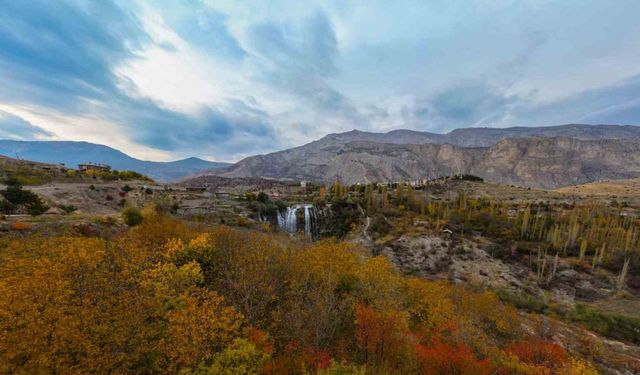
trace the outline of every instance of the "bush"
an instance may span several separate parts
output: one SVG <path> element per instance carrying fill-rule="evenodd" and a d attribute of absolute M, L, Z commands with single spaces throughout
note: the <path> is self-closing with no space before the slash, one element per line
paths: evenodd
<path fill-rule="evenodd" d="M 50 207 L 46 205 L 39 199 L 36 201 L 31 203 L 26 206 L 27 210 L 27 213 L 33 216 L 37 216 L 42 214 L 46 212 L 49 208 Z"/>
<path fill-rule="evenodd" d="M 543 366 L 547 368 L 554 369 L 560 368 L 564 362 L 566 362 L 568 358 L 567 352 L 560 346 L 554 343 L 538 340 L 529 340 L 511 344 L 505 351 L 518 357 L 521 361 L 532 365 Z"/>
<path fill-rule="evenodd" d="M 370 230 L 375 233 L 379 234 L 380 236 L 384 236 L 390 233 L 393 228 L 391 224 L 387 221 L 383 215 L 378 214 L 373 217 L 370 224 Z"/>
<path fill-rule="evenodd" d="M 9 177 L 11 178 L 7 178 L 3 183 L 9 187 L 12 186 L 21 186 L 21 184 L 18 178 L 14 177 Z"/>
<path fill-rule="evenodd" d="M 126 225 L 133 227 L 142 224 L 143 220 L 143 216 L 141 212 L 138 208 L 134 207 L 129 207 L 124 209 L 122 213 L 123 219 Z"/>
<path fill-rule="evenodd" d="M 25 207 L 27 212 L 31 215 L 39 215 L 47 211 L 50 208 L 41 200 L 37 194 L 27 190 L 23 190 L 19 182 L 11 180 L 7 181 L 8 187 L 4 190 L 0 191 L 0 195 L 4 197 L 8 203 L 5 203 L 0 206 L 0 210 L 6 213 L 11 213 L 15 211 L 18 205 L 21 205 Z"/>
<path fill-rule="evenodd" d="M 77 210 L 77 207 L 76 207 L 72 205 L 61 205 L 58 207 L 66 213 L 71 213 Z"/>
<path fill-rule="evenodd" d="M 13 214 L 17 208 L 16 205 L 6 200 L 2 199 L 1 201 L 0 199 L 0 211 L 4 214 Z"/>
<path fill-rule="evenodd" d="M 12 230 L 19 231 L 26 231 L 31 229 L 32 227 L 30 224 L 18 221 L 12 223 L 11 228 Z"/>
<path fill-rule="evenodd" d="M 545 302 L 544 298 L 536 297 L 523 293 L 512 293 L 505 290 L 501 290 L 497 292 L 499 297 L 502 301 L 507 302 L 516 307 L 520 309 L 526 310 L 528 312 L 532 312 L 544 314 L 550 311 L 549 305 Z"/>
<path fill-rule="evenodd" d="M 16 205 L 33 203 L 39 199 L 37 195 L 27 190 L 23 190 L 21 185 L 9 185 L 6 189 L 0 192 L 1 195 L 8 201 Z"/>
<path fill-rule="evenodd" d="M 257 196 L 257 201 L 262 203 L 264 204 L 268 203 L 270 199 L 268 195 L 266 193 L 262 192 L 260 192 Z"/>

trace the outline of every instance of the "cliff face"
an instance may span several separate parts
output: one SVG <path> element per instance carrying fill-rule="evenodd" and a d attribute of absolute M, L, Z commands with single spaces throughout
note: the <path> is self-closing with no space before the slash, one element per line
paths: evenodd
<path fill-rule="evenodd" d="M 471 168 L 471 173 L 482 177 L 489 181 L 532 187 L 553 188 L 601 180 L 631 178 L 640 176 L 640 139 L 583 141 L 569 138 L 525 138 L 503 140 L 485 151 L 480 162 Z"/>
<path fill-rule="evenodd" d="M 640 176 L 640 128 L 613 126 L 608 133 L 605 126 L 580 126 L 569 125 L 564 127 L 493 129 L 469 129 L 458 131 L 456 136 L 406 131 L 398 131 L 382 134 L 355 131 L 339 134 L 333 134 L 303 146 L 275 153 L 250 157 L 230 167 L 206 172 L 202 175 L 217 175 L 225 177 L 264 177 L 268 178 L 330 182 L 338 178 L 345 183 L 359 183 L 408 180 L 422 178 L 431 178 L 460 173 L 470 173 L 484 178 L 488 181 L 533 187 L 552 188 L 606 179 L 632 178 Z M 519 133 L 571 134 L 576 137 L 534 137 L 500 139 L 504 134 Z M 486 143 L 493 139 L 498 141 L 487 147 L 464 147 L 442 142 L 444 137 L 454 137 L 460 143 Z M 480 133 L 476 138 L 468 134 Z M 637 137 L 625 137 L 637 133 Z"/>

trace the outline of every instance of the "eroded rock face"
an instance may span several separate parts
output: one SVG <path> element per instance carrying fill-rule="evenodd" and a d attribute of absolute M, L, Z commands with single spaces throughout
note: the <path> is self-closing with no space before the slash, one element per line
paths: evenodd
<path fill-rule="evenodd" d="M 551 274 L 553 258 L 549 257 L 546 270 L 542 278 L 539 278 L 535 271 L 535 262 L 530 265 L 524 261 L 505 262 L 492 256 L 483 249 L 487 247 L 467 239 L 445 236 L 433 236 L 425 235 L 404 235 L 381 247 L 376 248 L 374 252 L 387 257 L 401 272 L 431 279 L 446 279 L 453 282 L 481 285 L 493 290 L 501 290 L 516 294 L 525 294 L 533 296 L 546 296 L 557 303 L 571 305 L 577 301 L 594 301 L 606 298 L 614 291 L 614 281 L 611 277 L 599 278 L 589 273 L 576 270 L 567 262 L 560 260 L 555 273 Z M 371 242 L 361 242 L 366 247 L 373 246 Z"/>
<path fill-rule="evenodd" d="M 601 139 L 596 137 L 607 136 L 606 132 L 590 133 L 582 128 L 577 129 L 557 127 L 556 131 L 538 134 L 573 135 L 581 138 L 540 138 L 530 131 L 494 133 L 494 129 L 483 129 L 492 134 L 488 139 L 497 141 L 488 147 L 464 147 L 441 142 L 443 138 L 421 133 L 413 135 L 414 144 L 408 143 L 412 136 L 401 132 L 393 136 L 359 132 L 352 132 L 329 136 L 303 146 L 271 154 L 249 157 L 230 167 L 204 173 L 226 177 L 258 177 L 325 182 L 332 182 L 337 178 L 346 184 L 392 181 L 402 181 L 465 173 L 477 175 L 488 181 L 529 187 L 554 188 L 600 180 L 640 177 L 640 127 L 624 128 L 622 133 L 612 130 L 609 137 L 617 139 Z M 500 138 L 509 134 L 524 134 L 526 138 Z M 625 133 L 637 138 L 615 138 Z"/>
<path fill-rule="evenodd" d="M 521 281 L 527 277 L 528 271 L 523 268 L 508 265 L 497 259 L 493 258 L 473 242 L 465 240 L 456 240 L 448 238 L 423 236 L 413 237 L 406 235 L 399 238 L 383 248 L 381 254 L 386 256 L 403 272 L 429 278 L 446 278 L 454 282 L 473 282 L 482 284 L 495 289 L 522 290 L 530 287 Z"/>

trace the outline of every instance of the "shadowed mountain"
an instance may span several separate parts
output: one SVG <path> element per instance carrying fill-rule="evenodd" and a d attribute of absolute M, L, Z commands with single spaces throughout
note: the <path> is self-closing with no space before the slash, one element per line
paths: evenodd
<path fill-rule="evenodd" d="M 0 155 L 46 163 L 58 164 L 62 163 L 71 168 L 76 168 L 79 164 L 88 162 L 106 164 L 117 170 L 132 170 L 146 175 L 158 181 L 171 181 L 178 180 L 203 170 L 208 170 L 228 166 L 228 163 L 212 162 L 196 158 L 189 158 L 177 161 L 165 162 L 144 161 L 129 156 L 122 152 L 107 146 L 85 142 L 57 141 L 24 141 L 0 140 Z"/>

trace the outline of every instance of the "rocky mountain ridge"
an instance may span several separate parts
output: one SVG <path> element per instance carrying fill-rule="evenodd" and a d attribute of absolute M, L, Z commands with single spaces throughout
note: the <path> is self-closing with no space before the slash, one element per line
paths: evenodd
<path fill-rule="evenodd" d="M 402 129 L 381 133 L 365 132 L 357 130 L 341 133 L 330 134 L 317 141 L 321 143 L 336 142 L 342 143 L 352 141 L 370 141 L 379 143 L 410 144 L 434 143 L 441 144 L 447 143 L 455 146 L 466 147 L 489 147 L 506 138 L 545 137 L 543 138 L 565 137 L 583 140 L 614 139 L 624 139 L 640 137 L 640 126 L 628 125 L 597 125 L 570 124 L 556 126 L 493 128 L 485 127 L 456 129 L 445 134 Z"/>
<path fill-rule="evenodd" d="M 199 175 L 216 175 L 224 177 L 260 177 L 276 179 L 303 180 L 329 183 L 337 178 L 346 183 L 402 181 L 462 173 L 478 175 L 489 181 L 530 187 L 553 188 L 607 179 L 633 178 L 640 176 L 640 126 L 610 126 L 566 125 L 557 127 L 531 128 L 486 129 L 477 137 L 470 135 L 480 130 L 474 129 L 463 129 L 443 135 L 402 130 L 381 134 L 356 131 L 330 135 L 306 145 L 270 154 L 249 157 L 230 167 L 206 172 Z M 453 139 L 464 146 L 441 142 L 443 137 Z M 520 133 L 528 136 L 500 138 L 507 135 Z M 467 146 L 485 144 L 497 139 L 491 146 Z"/>

